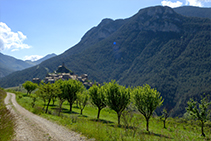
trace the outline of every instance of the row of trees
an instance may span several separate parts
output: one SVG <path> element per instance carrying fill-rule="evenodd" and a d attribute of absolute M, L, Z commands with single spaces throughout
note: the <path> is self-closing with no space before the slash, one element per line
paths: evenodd
<path fill-rule="evenodd" d="M 139 86 L 132 88 L 127 88 L 124 86 L 119 85 L 116 81 L 112 81 L 108 83 L 104 83 L 104 85 L 94 85 L 87 90 L 85 88 L 83 84 L 79 81 L 70 79 L 65 81 L 59 80 L 52 84 L 48 83 L 49 84 L 41 83 L 36 92 L 37 96 L 43 99 L 46 113 L 48 112 L 48 108 L 52 99 L 54 102 L 57 97 L 59 101 L 59 110 L 58 114 L 59 116 L 61 111 L 63 102 L 66 100 L 69 102 L 70 108 L 70 112 L 72 112 L 72 106 L 76 100 L 78 105 L 81 110 L 81 115 L 86 105 L 88 100 L 90 99 L 91 103 L 98 108 L 97 119 L 99 120 L 101 110 L 106 107 L 108 107 L 113 110 L 117 113 L 118 121 L 118 125 L 120 125 L 121 116 L 123 112 L 130 103 L 133 103 L 139 112 L 145 117 L 146 123 L 146 130 L 149 131 L 149 122 L 150 118 L 157 107 L 161 106 L 164 100 L 162 98 L 160 94 L 157 90 L 150 87 L 149 85 Z M 192 99 L 188 102 L 188 106 L 186 109 L 189 114 L 202 122 L 202 135 L 205 136 L 203 130 L 204 124 L 208 118 L 208 107 L 211 103 L 204 99 L 203 98 L 200 105 L 198 110 L 197 102 Z M 29 93 L 35 89 L 35 86 L 31 86 L 25 87 L 33 82 L 27 82 L 22 85 L 29 91 Z M 163 113 L 164 129 L 165 127 L 165 122 L 170 114 L 164 109 Z M 26 88 L 32 88 L 29 90 Z"/>
<path fill-rule="evenodd" d="M 149 132 L 149 120 L 154 110 L 163 103 L 162 98 L 157 90 L 153 89 L 148 85 L 144 85 L 143 87 L 127 88 L 124 86 L 119 85 L 116 81 L 112 80 L 112 81 L 108 83 L 104 83 L 104 85 L 94 85 L 87 90 L 85 88 L 83 84 L 79 81 L 70 79 L 65 81 L 59 80 L 52 84 L 48 83 L 46 84 L 44 83 L 40 84 L 36 93 L 43 101 L 46 106 L 45 111 L 47 114 L 50 102 L 56 98 L 58 98 L 59 102 L 59 110 L 58 114 L 59 116 L 61 111 L 63 102 L 67 100 L 70 106 L 70 112 L 72 112 L 72 106 L 76 100 L 78 105 L 81 110 L 81 115 L 87 103 L 88 99 L 90 99 L 91 103 L 97 107 L 98 109 L 97 119 L 99 120 L 100 112 L 103 108 L 108 107 L 113 110 L 117 113 L 118 121 L 118 125 L 121 125 L 120 121 L 122 113 L 125 109 L 130 103 L 134 103 L 140 113 L 145 117 L 146 121 L 146 128 Z M 25 87 L 33 82 L 26 82 L 23 86 L 30 92 L 34 90 L 34 87 L 29 87 L 31 86 Z"/>

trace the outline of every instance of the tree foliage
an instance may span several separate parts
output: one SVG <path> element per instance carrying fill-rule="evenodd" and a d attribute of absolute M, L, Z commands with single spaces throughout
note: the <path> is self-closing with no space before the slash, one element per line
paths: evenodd
<path fill-rule="evenodd" d="M 129 88 L 125 88 L 125 86 L 122 86 L 116 83 L 117 82 L 113 80 L 110 82 L 105 84 L 106 92 L 106 104 L 113 110 L 117 113 L 118 119 L 118 125 L 120 125 L 120 120 L 122 113 L 125 109 L 129 103 L 130 101 L 130 90 Z"/>
<path fill-rule="evenodd" d="M 61 80 L 56 81 L 55 84 L 56 85 L 60 88 L 59 94 L 58 92 L 56 95 L 58 97 L 59 101 L 59 108 L 58 115 L 59 117 L 62 110 L 62 105 L 63 103 L 66 99 L 65 93 L 65 89 L 64 84 L 65 82 L 60 79 Z"/>
<path fill-rule="evenodd" d="M 209 120 L 210 112 L 209 108 L 208 110 L 210 103 L 211 105 L 211 102 L 208 102 L 208 96 L 207 96 L 203 98 L 201 96 L 201 100 L 200 103 L 196 101 L 195 102 L 192 98 L 187 102 L 188 106 L 186 109 L 189 114 L 194 118 L 201 121 L 201 130 L 202 134 L 200 135 L 205 136 L 203 128 L 204 127 L 204 123 L 208 120 Z"/>
<path fill-rule="evenodd" d="M 66 99 L 69 103 L 70 105 L 70 112 L 72 112 L 72 106 L 75 101 L 77 98 L 77 93 L 84 89 L 84 85 L 79 81 L 71 79 L 68 80 L 63 82 L 64 92 Z"/>
<path fill-rule="evenodd" d="M 35 90 L 38 86 L 37 84 L 30 81 L 27 81 L 23 84 L 21 85 L 27 90 L 27 94 L 31 94 L 31 92 Z"/>
<path fill-rule="evenodd" d="M 141 86 L 137 86 L 137 87 L 133 89 L 133 92 L 135 105 L 140 113 L 145 117 L 146 121 L 146 130 L 149 131 L 149 120 L 151 116 L 157 107 L 160 106 L 163 102 L 162 97 L 161 97 L 159 92 L 155 89 L 153 89 L 148 85 L 147 84 L 142 87 Z"/>
<path fill-rule="evenodd" d="M 60 89 L 56 84 L 46 83 L 48 84 L 43 83 L 41 84 L 40 85 L 38 91 L 38 93 L 40 93 L 39 95 L 47 101 L 47 106 L 45 112 L 46 114 L 48 111 L 48 107 L 53 97 L 55 97 L 56 94 L 60 93 Z"/>
<path fill-rule="evenodd" d="M 77 98 L 79 107 L 81 111 L 80 115 L 81 114 L 82 115 L 83 114 L 83 110 L 87 104 L 89 96 L 88 93 L 88 91 L 84 89 L 85 90 L 81 90 L 83 91 L 77 93 Z"/>
<path fill-rule="evenodd" d="M 97 107 L 98 109 L 97 119 L 99 119 L 100 113 L 101 110 L 106 107 L 106 101 L 105 96 L 104 87 L 99 85 L 100 86 L 94 85 L 93 86 L 89 88 L 89 94 L 91 99 L 91 103 Z"/>

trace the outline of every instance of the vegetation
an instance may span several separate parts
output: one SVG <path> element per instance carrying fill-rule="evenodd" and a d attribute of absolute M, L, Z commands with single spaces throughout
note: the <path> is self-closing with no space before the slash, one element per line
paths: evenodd
<path fill-rule="evenodd" d="M 38 86 L 37 84 L 30 81 L 27 81 L 21 85 L 27 90 L 27 94 L 31 94 L 31 92 L 35 90 Z"/>
<path fill-rule="evenodd" d="M 163 128 L 166 128 L 166 121 L 168 118 L 171 112 L 170 110 L 169 113 L 165 107 L 162 112 L 161 119 L 162 121 L 163 119 Z"/>
<path fill-rule="evenodd" d="M 57 93 L 57 96 L 59 100 L 59 108 L 58 115 L 59 117 L 62 110 L 62 107 L 63 103 L 66 99 L 65 92 L 65 88 L 64 84 L 65 82 L 61 80 L 58 80 L 58 82 L 57 80 L 55 84 L 59 87 L 60 91 L 60 93 Z"/>
<path fill-rule="evenodd" d="M 52 103 L 49 106 L 49 110 L 48 114 L 45 114 L 40 107 L 43 107 L 43 101 L 39 97 L 34 108 L 32 108 L 30 104 L 32 100 L 30 97 L 23 93 L 24 94 L 18 94 L 17 97 L 18 102 L 27 109 L 39 115 L 41 111 L 41 116 L 53 121 L 66 127 L 77 132 L 81 133 L 89 138 L 94 138 L 99 141 L 103 141 L 105 140 L 110 141 L 123 140 L 132 141 L 147 140 L 151 141 L 158 140 L 164 141 L 169 140 L 178 140 L 182 141 L 191 140 L 211 140 L 211 131 L 210 133 L 211 122 L 209 121 L 205 123 L 204 130 L 208 135 L 205 137 L 197 135 L 201 132 L 198 127 L 200 127 L 200 121 L 196 120 L 186 120 L 182 118 L 168 118 L 167 122 L 168 126 L 166 129 L 162 127 L 163 122 L 160 117 L 152 116 L 150 122 L 150 126 L 151 132 L 147 132 L 144 130 L 146 122 L 145 117 L 137 112 L 128 112 L 128 114 L 122 114 L 122 121 L 127 120 L 128 124 L 127 126 L 125 122 L 122 122 L 122 126 L 118 126 L 118 122 L 116 112 L 107 107 L 101 110 L 101 118 L 98 120 L 96 120 L 96 114 L 99 110 L 91 104 L 89 104 L 85 107 L 83 112 L 83 116 L 80 115 L 81 108 L 77 108 L 76 103 L 73 104 L 73 112 L 69 114 L 69 104 L 66 100 L 63 105 L 62 111 L 60 116 L 57 116 L 57 111 L 55 107 L 56 106 L 59 106 L 59 100 L 55 102 L 55 106 L 53 106 Z"/>
<path fill-rule="evenodd" d="M 130 101 L 130 92 L 129 88 L 125 88 L 124 86 L 120 86 L 120 85 L 116 83 L 116 81 L 112 80 L 114 81 L 108 82 L 110 83 L 105 84 L 106 98 L 106 103 L 108 106 L 110 108 L 116 112 L 117 113 L 118 121 L 118 125 L 120 125 L 120 120 L 122 113 L 125 109 L 129 103 Z"/>
<path fill-rule="evenodd" d="M 103 87 L 99 85 L 100 86 L 94 85 L 91 87 L 90 86 L 89 93 L 91 99 L 91 103 L 97 107 L 98 109 L 97 119 L 99 120 L 100 115 L 100 111 L 104 108 L 106 107 L 106 102 L 104 90 L 104 87 Z"/>
<path fill-rule="evenodd" d="M 150 118 L 157 107 L 161 106 L 161 105 L 163 102 L 162 98 L 157 90 L 153 89 L 148 85 L 146 84 L 145 86 L 141 87 L 140 86 L 136 87 L 133 91 L 135 105 L 140 113 L 145 117 L 146 123 L 146 130 L 149 131 L 149 122 Z"/>
<path fill-rule="evenodd" d="M 188 107 L 186 108 L 187 112 L 189 112 L 192 117 L 200 121 L 201 121 L 201 135 L 204 136 L 205 136 L 204 131 L 204 124 L 208 119 L 209 121 L 211 114 L 210 116 L 211 110 L 209 110 L 209 106 L 211 103 L 211 102 L 208 102 L 207 96 L 203 98 L 202 98 L 199 104 L 198 102 L 193 100 L 194 99 L 190 99 L 190 101 L 188 101 Z"/>
<path fill-rule="evenodd" d="M 81 91 L 83 92 L 78 92 L 77 95 L 78 104 L 81 111 L 80 113 L 82 116 L 83 112 L 83 111 L 86 105 L 87 105 L 88 99 L 89 98 L 88 91 L 86 90 Z"/>
<path fill-rule="evenodd" d="M 50 103 L 54 96 L 55 98 L 56 94 L 60 93 L 60 89 L 59 88 L 56 84 L 52 84 L 48 83 L 47 84 L 43 83 L 39 86 L 38 91 L 39 95 L 43 95 L 40 97 L 44 98 L 44 101 L 47 101 L 47 106 L 45 112 L 46 113 L 48 112 L 48 108 Z"/>
<path fill-rule="evenodd" d="M 59 56 L 53 58 L 43 62 L 38 66 L 32 67 L 23 71 L 16 72 L 4 78 L 0 79 L 0 85 L 3 87 L 17 86 L 27 80 L 31 80 L 36 77 L 43 79 L 47 72 L 52 72 L 65 61 L 66 67 L 70 69 L 77 74 L 89 73 L 89 79 L 94 80 L 101 83 L 109 81 L 114 78 L 119 84 L 127 86 L 141 86 L 148 83 L 152 88 L 156 88 L 160 92 L 165 100 L 163 103 L 164 108 L 167 106 L 171 109 L 175 109 L 171 113 L 173 117 L 182 116 L 185 112 L 186 103 L 190 97 L 196 98 L 205 93 L 211 93 L 210 77 L 211 63 L 210 46 L 211 42 L 210 37 L 211 20 L 204 18 L 197 18 L 181 16 L 168 7 L 161 7 L 157 6 L 143 9 L 133 16 L 124 20 L 117 20 L 105 19 L 96 27 L 88 31 L 77 45 L 69 49 Z M 148 15 L 149 11 L 161 11 L 161 13 L 156 13 L 152 16 Z M 156 112 L 161 115 L 162 108 L 158 108 Z M 165 28 L 164 25 L 170 25 Z M 152 30 L 151 25 L 154 25 Z M 107 35 L 105 36 L 98 36 L 100 35 Z"/>
<path fill-rule="evenodd" d="M 84 88 L 83 84 L 79 81 L 71 79 L 67 80 L 69 81 L 64 81 L 63 83 L 64 87 L 63 85 L 64 89 L 64 94 L 66 99 L 69 103 L 70 107 L 70 112 L 72 112 L 72 106 L 75 101 L 77 98 L 77 93 L 82 91 Z"/>
<path fill-rule="evenodd" d="M 0 140 L 3 141 L 7 141 L 12 140 L 13 136 L 14 138 L 14 133 L 15 133 L 14 129 L 16 125 L 15 122 L 15 118 L 6 107 L 5 103 L 4 105 L 4 100 L 6 96 L 6 92 L 2 89 L 0 87 L 0 135 L 1 133 L 0 138 Z"/>

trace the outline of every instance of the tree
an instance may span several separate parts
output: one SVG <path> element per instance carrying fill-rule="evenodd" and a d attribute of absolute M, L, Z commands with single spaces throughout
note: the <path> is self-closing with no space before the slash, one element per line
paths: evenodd
<path fill-rule="evenodd" d="M 164 127 L 165 129 L 166 127 L 166 121 L 169 116 L 171 112 L 171 110 L 169 113 L 165 107 L 162 112 L 161 120 L 163 121 Z"/>
<path fill-rule="evenodd" d="M 97 119 L 99 120 L 100 112 L 102 109 L 106 107 L 106 102 L 105 95 L 104 91 L 103 86 L 101 86 L 93 85 L 93 86 L 89 88 L 89 94 L 91 99 L 91 103 L 97 107 L 98 109 Z"/>
<path fill-rule="evenodd" d="M 27 91 L 27 95 L 30 94 L 31 94 L 31 92 L 35 90 L 38 86 L 37 84 L 30 81 L 27 81 L 23 84 L 22 85 Z"/>
<path fill-rule="evenodd" d="M 161 95 L 160 97 L 160 93 L 155 89 L 153 89 L 148 85 L 146 84 L 145 86 L 141 87 L 139 86 L 133 89 L 133 92 L 135 105 L 140 113 L 145 117 L 146 121 L 146 130 L 149 131 L 149 120 L 154 111 L 157 107 L 162 105 L 163 101 Z"/>
<path fill-rule="evenodd" d="M 201 135 L 205 137 L 204 130 L 203 131 L 204 124 L 208 119 L 209 121 L 209 116 L 210 110 L 208 110 L 209 106 L 211 103 L 211 102 L 208 102 L 208 96 L 207 96 L 203 98 L 201 96 L 201 100 L 199 104 L 196 100 L 195 102 L 191 97 L 190 100 L 187 102 L 188 106 L 186 109 L 187 111 L 192 117 L 201 121 L 201 130 L 202 134 Z"/>
<path fill-rule="evenodd" d="M 64 81 L 64 93 L 66 98 L 70 105 L 70 112 L 72 112 L 72 106 L 74 102 L 77 98 L 77 93 L 81 91 L 84 87 L 84 85 L 79 81 L 71 79 L 70 79 L 66 81 Z"/>
<path fill-rule="evenodd" d="M 120 120 L 122 113 L 125 109 L 129 103 L 130 101 L 130 89 L 128 88 L 123 87 L 125 86 L 119 86 L 121 85 L 117 84 L 115 80 L 112 80 L 112 81 L 106 84 L 105 83 L 106 91 L 106 102 L 109 107 L 117 113 L 118 119 L 118 125 L 120 125 Z"/>
<path fill-rule="evenodd" d="M 66 100 L 65 93 L 64 85 L 64 81 L 60 79 L 61 80 L 56 81 L 55 84 L 56 85 L 60 88 L 60 93 L 57 93 L 56 97 L 57 96 L 59 100 L 59 108 L 58 115 L 59 117 L 62 110 L 62 105 L 65 100 Z"/>
<path fill-rule="evenodd" d="M 87 103 L 89 97 L 88 92 L 87 90 L 83 90 L 83 91 L 77 93 L 78 104 L 80 109 L 81 109 L 81 113 L 80 114 L 82 115 L 83 110 L 85 107 Z"/>
<path fill-rule="evenodd" d="M 43 83 L 43 84 L 39 86 L 39 90 L 38 91 L 43 95 L 42 98 L 44 98 L 48 101 L 47 104 L 46 110 L 45 113 L 49 112 L 48 111 L 48 108 L 50 103 L 52 99 L 56 94 L 60 93 L 61 90 L 60 89 L 56 84 L 52 84 L 48 83 L 47 84 Z"/>

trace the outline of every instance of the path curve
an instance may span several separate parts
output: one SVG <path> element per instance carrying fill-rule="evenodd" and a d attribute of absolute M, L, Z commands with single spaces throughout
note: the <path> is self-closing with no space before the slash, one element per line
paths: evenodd
<path fill-rule="evenodd" d="M 16 124 L 17 124 L 16 128 L 15 129 L 15 136 L 14 140 L 17 141 L 82 141 L 87 139 L 81 135 L 66 128 L 34 114 L 28 111 L 19 105 L 16 101 L 15 97 L 16 95 L 12 93 L 7 93 L 7 96 L 4 101 L 7 106 L 7 107 L 15 116 L 17 120 Z"/>

